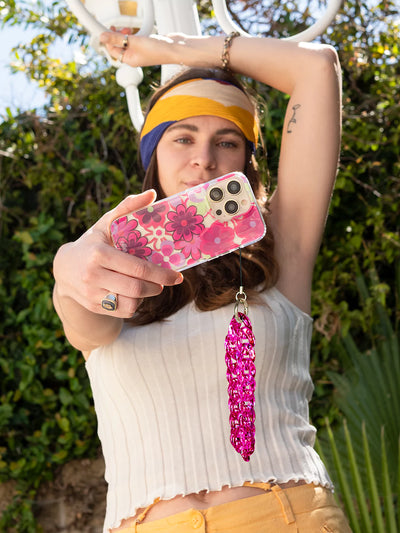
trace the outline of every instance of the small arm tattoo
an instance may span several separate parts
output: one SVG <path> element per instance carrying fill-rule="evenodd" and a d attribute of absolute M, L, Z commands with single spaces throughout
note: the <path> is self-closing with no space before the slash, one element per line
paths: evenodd
<path fill-rule="evenodd" d="M 292 125 L 296 124 L 296 111 L 302 106 L 299 104 L 295 104 L 292 108 L 293 114 L 290 120 L 289 121 L 287 129 L 287 133 L 292 133 L 293 129 L 292 130 Z"/>

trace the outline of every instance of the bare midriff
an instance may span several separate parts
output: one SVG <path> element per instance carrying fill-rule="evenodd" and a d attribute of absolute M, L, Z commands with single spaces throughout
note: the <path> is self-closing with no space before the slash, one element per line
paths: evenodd
<path fill-rule="evenodd" d="M 141 523 L 149 522 L 160 519 L 191 509 L 201 510 L 218 505 L 241 499 L 251 497 L 267 492 L 261 488 L 248 486 L 234 487 L 225 486 L 219 491 L 210 491 L 212 492 L 203 491 L 183 496 L 177 496 L 168 500 L 161 500 L 151 507 Z M 144 508 L 138 510 L 135 516 L 125 520 L 123 520 L 120 527 L 112 529 L 111 533 L 119 532 L 134 524 L 136 520 L 144 510 Z M 294 480 L 287 483 L 279 483 L 280 488 L 290 488 L 299 485 L 305 485 L 304 481 L 295 482 Z"/>

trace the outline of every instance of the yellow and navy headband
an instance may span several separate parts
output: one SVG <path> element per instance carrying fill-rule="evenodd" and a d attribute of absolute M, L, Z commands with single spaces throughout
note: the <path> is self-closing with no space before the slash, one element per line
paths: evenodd
<path fill-rule="evenodd" d="M 242 132 L 254 150 L 257 144 L 258 132 L 258 125 L 254 107 L 247 95 L 236 86 L 226 81 L 211 79 L 196 78 L 182 82 L 164 93 L 157 101 L 147 115 L 140 136 L 140 148 L 141 158 L 145 169 L 147 169 L 154 151 L 165 130 L 173 123 L 191 117 L 203 115 L 209 115 L 227 119 L 234 123 Z"/>

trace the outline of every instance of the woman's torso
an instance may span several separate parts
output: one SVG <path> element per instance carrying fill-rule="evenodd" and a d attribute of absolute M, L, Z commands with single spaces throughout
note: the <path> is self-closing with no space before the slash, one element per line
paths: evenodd
<path fill-rule="evenodd" d="M 212 312 L 198 312 L 191 303 L 164 322 L 136 328 L 125 326 L 119 338 L 113 345 L 94 351 L 87 364 L 99 423 L 99 433 L 106 462 L 106 478 L 109 484 L 106 526 L 110 529 L 120 526 L 121 520 L 134 516 L 158 497 L 165 501 L 156 505 L 152 514 L 161 512 L 174 513 L 187 506 L 213 506 L 233 498 L 250 496 L 256 489 L 242 486 L 244 482 L 269 481 L 285 483 L 291 480 L 303 480 L 330 486 L 330 481 L 323 466 L 313 448 L 315 432 L 308 419 L 308 404 L 313 388 L 309 372 L 309 351 L 312 327 L 312 319 L 290 302 L 275 288 L 260 294 L 260 303 L 251 302 L 249 314 L 256 339 L 256 449 L 249 462 L 245 463 L 229 443 L 229 417 L 224 349 L 224 340 L 233 311 L 231 305 Z"/>

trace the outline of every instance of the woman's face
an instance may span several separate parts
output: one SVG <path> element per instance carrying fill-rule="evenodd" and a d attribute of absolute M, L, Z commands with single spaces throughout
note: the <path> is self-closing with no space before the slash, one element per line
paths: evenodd
<path fill-rule="evenodd" d="M 246 140 L 239 128 L 229 120 L 213 116 L 196 116 L 179 121 L 170 126 L 164 133 L 156 148 L 159 181 L 164 193 L 169 196 L 233 171 L 243 171 L 245 166 Z"/>

